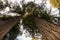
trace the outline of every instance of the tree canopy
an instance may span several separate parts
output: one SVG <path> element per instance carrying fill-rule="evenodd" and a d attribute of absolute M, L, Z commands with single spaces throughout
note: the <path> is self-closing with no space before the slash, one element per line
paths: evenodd
<path fill-rule="evenodd" d="M 10 6 L 10 4 L 8 4 L 8 2 L 7 2 L 8 5 L 7 5 L 10 8 L 10 12 L 12 12 L 12 13 L 18 13 L 18 14 L 21 14 L 21 16 L 20 17 L 22 17 L 23 20 L 22 20 L 23 22 L 22 23 L 25 29 L 26 28 L 30 32 L 31 35 L 34 36 L 36 33 L 40 33 L 40 30 L 38 29 L 34 20 L 35 20 L 35 17 L 39 18 L 50 22 L 52 22 L 52 20 L 56 20 L 54 19 L 54 16 L 52 16 L 50 15 L 50 12 L 47 12 L 47 10 L 45 10 L 45 6 L 43 2 L 40 6 L 40 5 L 33 2 L 29 2 L 27 4 L 24 4 L 22 3 L 22 7 L 20 7 L 20 5 L 16 6 L 14 5 L 13 7 Z M 13 28 L 12 31 L 11 31 L 12 33 L 11 33 L 11 37 L 10 37 L 11 39 L 15 37 L 12 37 L 12 36 L 15 36 L 13 34 L 16 34 L 16 32 L 13 33 L 14 29 L 15 31 L 19 32 L 19 31 L 15 30 L 16 28 Z M 55 3 L 55 1 L 53 1 L 51 2 L 51 0 L 50 0 L 50 2 L 53 5 L 53 2 Z M 33 40 L 35 40 L 34 37 Z M 12 9 L 14 9 L 13 11 Z M 54 4 L 55 5 L 55 4 Z M 59 5 L 58 5 L 59 6 Z M 3 7 L 4 7 L 4 6 Z M 5 6 L 6 7 L 6 6 Z M 42 23 L 42 22 L 41 22 Z M 18 34 L 18 33 L 17 33 Z M 14 40 L 14 39 L 13 39 Z M 37 39 L 36 40 L 37 40 Z"/>

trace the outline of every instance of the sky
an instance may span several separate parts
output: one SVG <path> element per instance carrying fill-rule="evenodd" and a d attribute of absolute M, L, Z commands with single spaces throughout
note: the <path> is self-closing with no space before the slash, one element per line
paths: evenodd
<path fill-rule="evenodd" d="M 32 39 L 31 36 L 29 36 L 27 35 L 30 35 L 27 31 L 27 34 L 25 31 L 27 30 L 23 29 L 22 28 L 23 34 L 22 35 L 18 35 L 16 39 L 17 40 L 31 40 Z M 45 1 L 47 2 L 46 6 L 49 10 L 51 6 L 52 10 L 51 14 L 54 15 L 58 16 L 59 14 L 58 15 L 59 12 L 57 8 L 52 7 L 50 3 L 49 4 L 49 0 Z M 9 2 L 10 4 L 10 2 L 17 3 L 19 4 L 17 5 L 20 5 L 21 7 L 21 5 L 20 1 L 23 1 L 21 0 L 8 0 Z M 43 2 L 40 0 L 36 0 L 35 3 L 39 4 L 39 3 Z M 24 0 L 27 2 L 33 1 L 35 0 Z M 5 10 L 7 10 L 3 12 L 9 11 L 9 10 L 8 6 Z M 11 13 L 10 13 L 10 15 L 16 15 Z M 3 13 L 2 10 L 1 12 Z M 27 36 L 28 36 L 29 37 L 25 37 Z M 56 12 L 55 13 L 55 11 L 56 11 Z M 22 27 L 23 27 L 23 26 L 22 25 Z"/>

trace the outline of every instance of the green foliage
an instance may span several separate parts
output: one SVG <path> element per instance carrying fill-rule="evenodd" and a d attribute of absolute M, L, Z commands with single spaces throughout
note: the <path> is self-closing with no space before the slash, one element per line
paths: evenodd
<path fill-rule="evenodd" d="M 30 13 L 31 12 L 32 14 L 35 9 L 36 5 L 34 2 L 28 2 L 26 5 L 26 11 Z"/>
<path fill-rule="evenodd" d="M 3 17 L 0 17 L 1 20 L 6 20 L 12 18 L 12 16 L 7 16 L 3 15 Z"/>
<path fill-rule="evenodd" d="M 47 11 L 42 12 L 44 13 L 40 13 L 40 18 L 47 20 L 50 20 L 51 19 L 49 13 L 48 15 Z"/>
<path fill-rule="evenodd" d="M 21 10 L 20 6 L 15 6 L 17 7 L 13 9 L 15 10 L 11 10 L 11 12 L 21 14 L 23 13 L 23 10 Z"/>
<path fill-rule="evenodd" d="M 9 34 L 10 34 L 9 40 L 14 40 L 16 38 L 20 31 L 18 30 L 20 29 L 18 24 L 20 23 L 18 23 L 10 30 Z"/>
<path fill-rule="evenodd" d="M 53 16 L 50 15 L 50 12 L 47 13 L 46 9 L 45 11 L 43 7 L 44 5 L 43 3 L 41 6 L 37 5 L 33 6 L 34 7 L 35 7 L 35 8 L 31 15 L 29 15 L 25 18 L 23 20 L 23 24 L 28 31 L 33 35 L 35 34 L 33 33 L 39 32 L 39 31 L 37 27 L 36 26 L 34 19 L 34 17 L 38 17 L 45 20 L 50 21 L 52 22 Z M 28 4 L 28 7 L 32 7 L 32 6 L 29 6 L 32 4 Z M 27 13 L 29 13 L 32 11 L 28 10 L 31 11 Z M 36 31 L 37 29 L 38 31 Z M 36 6 L 37 6 L 38 7 L 36 7 Z M 32 9 L 31 8 L 31 10 L 32 10 Z"/>
<path fill-rule="evenodd" d="M 36 4 L 32 2 L 28 2 L 30 3 L 24 4 L 23 4 L 21 9 L 20 6 L 18 6 L 14 9 L 16 10 L 11 10 L 11 12 L 19 13 L 20 14 L 25 14 L 23 13 L 28 12 L 30 14 L 31 12 L 31 15 L 26 16 L 28 17 L 23 18 L 23 22 L 24 28 L 26 28 L 32 35 L 33 37 L 35 33 L 39 32 L 39 30 L 36 25 L 34 19 L 34 17 L 39 17 L 45 20 L 51 21 L 52 17 L 51 17 L 49 12 L 48 14 L 46 10 L 44 10 L 43 5 L 45 4 L 40 5 L 42 6 Z M 8 39 L 13 40 L 14 40 L 18 34 L 19 32 L 19 27 L 16 26 L 19 24 L 16 25 L 11 29 L 9 33 L 10 33 L 10 38 Z M 9 19 L 9 17 L 2 16 L 4 17 L 0 19 L 4 19 L 3 20 Z M 36 8 L 36 6 L 37 6 L 37 7 Z M 24 10 L 21 10 L 22 9 Z"/>
<path fill-rule="evenodd" d="M 38 32 L 38 28 L 37 28 L 35 23 L 34 20 L 34 16 L 33 15 L 29 15 L 31 16 L 26 16 L 28 17 L 24 18 L 23 22 L 24 28 L 26 28 L 32 35 L 33 37 L 34 33 Z"/>
<path fill-rule="evenodd" d="M 28 2 L 27 4 L 23 4 L 21 9 L 20 6 L 15 6 L 14 10 L 11 10 L 11 12 L 13 12 L 17 13 L 22 14 L 26 12 L 32 12 L 32 11 L 36 4 L 32 2 Z"/>

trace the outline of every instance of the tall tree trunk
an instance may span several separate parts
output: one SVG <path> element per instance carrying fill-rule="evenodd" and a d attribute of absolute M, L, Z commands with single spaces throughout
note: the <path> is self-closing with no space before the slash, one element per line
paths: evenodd
<path fill-rule="evenodd" d="M 1 20 L 0 18 L 0 40 L 2 40 L 5 35 L 9 32 L 14 25 L 20 21 L 21 17 L 17 16 L 19 17 L 13 17 L 6 20 Z"/>
<path fill-rule="evenodd" d="M 39 18 L 35 18 L 35 21 L 38 28 L 42 34 L 42 36 L 44 39 L 42 40 L 60 40 L 60 26 L 54 24 L 50 22 L 43 20 Z"/>

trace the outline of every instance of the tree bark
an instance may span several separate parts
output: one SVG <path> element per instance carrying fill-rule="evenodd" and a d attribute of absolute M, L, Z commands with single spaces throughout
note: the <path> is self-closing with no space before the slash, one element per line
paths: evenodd
<path fill-rule="evenodd" d="M 8 33 L 15 24 L 20 21 L 21 18 L 19 17 L 15 17 L 5 20 L 0 20 L 0 40 L 2 40 L 4 36 Z"/>
<path fill-rule="evenodd" d="M 38 18 L 35 17 L 35 21 L 37 26 L 41 33 L 43 38 L 45 39 L 43 40 L 60 40 L 60 26 L 54 24 L 45 20 Z"/>

